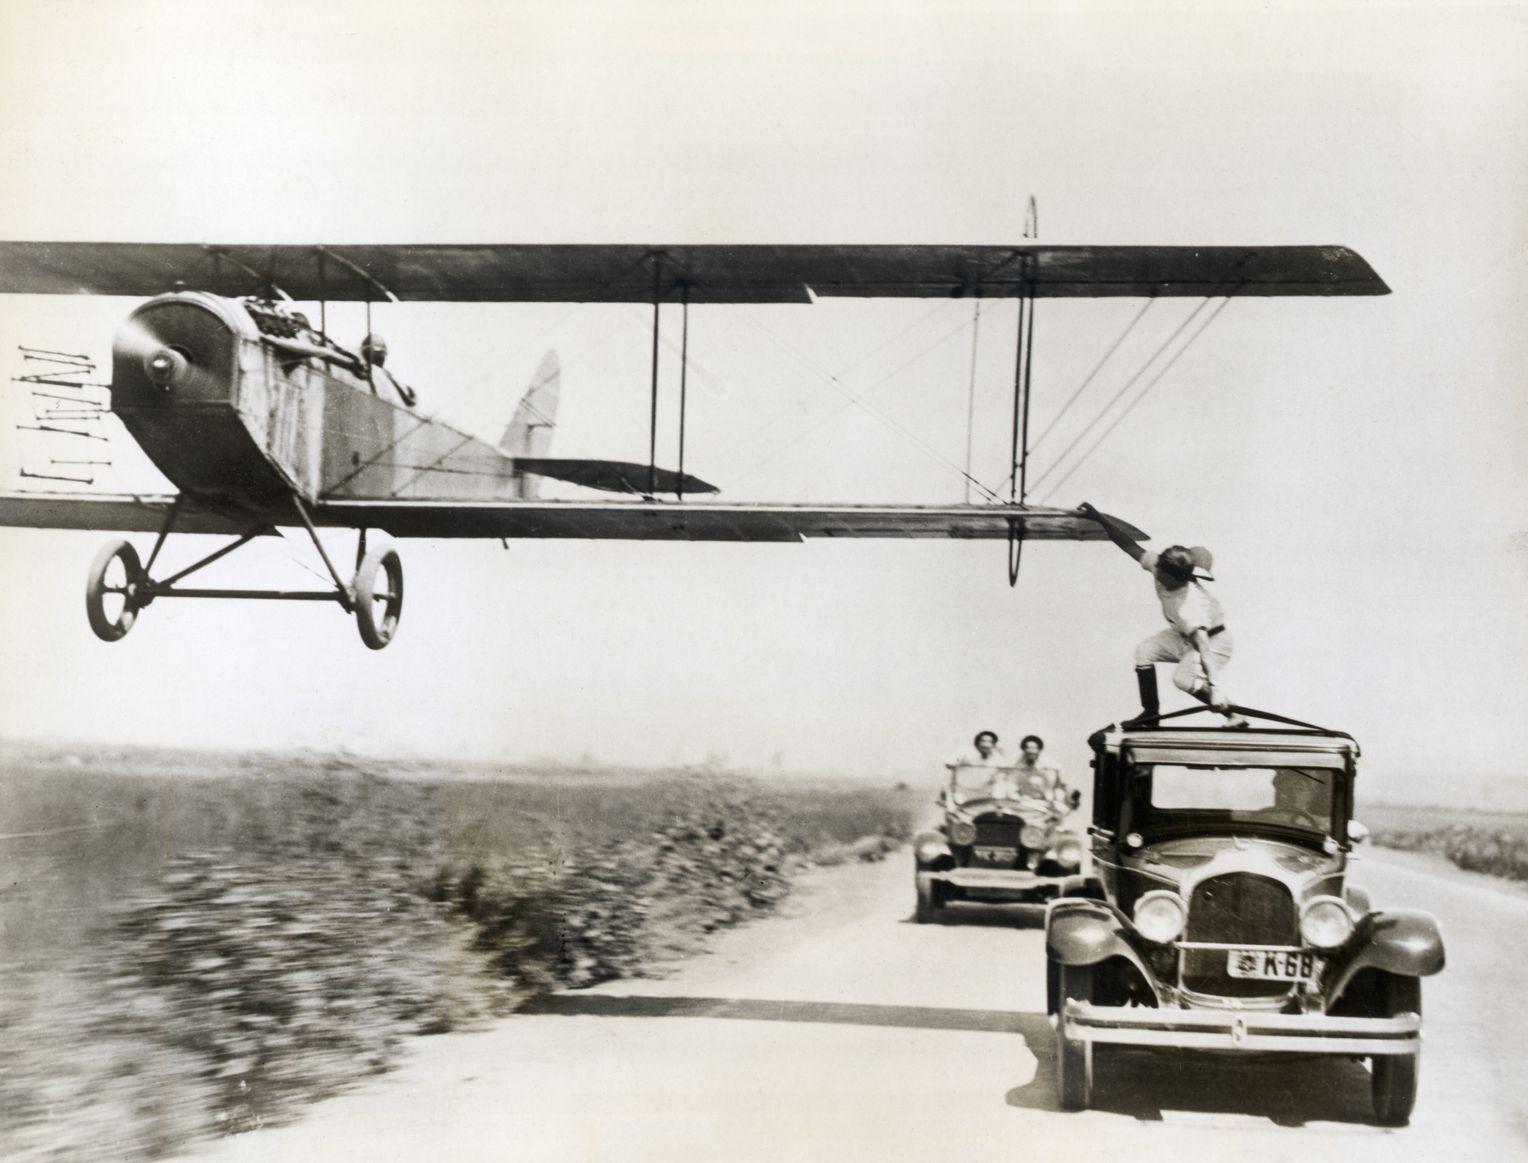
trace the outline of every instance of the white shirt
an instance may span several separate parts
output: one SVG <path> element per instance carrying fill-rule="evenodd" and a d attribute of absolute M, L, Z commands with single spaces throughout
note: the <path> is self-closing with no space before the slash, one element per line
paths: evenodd
<path fill-rule="evenodd" d="M 1186 638 L 1190 638 L 1197 629 L 1209 630 L 1225 624 L 1221 604 L 1198 580 L 1191 580 L 1176 590 L 1168 589 L 1154 573 L 1159 554 L 1147 552 L 1141 559 L 1140 566 L 1152 573 L 1164 616 L 1171 627 Z"/>
<path fill-rule="evenodd" d="M 1013 761 L 1005 749 L 999 744 L 985 759 L 974 746 L 963 750 L 947 761 L 947 766 L 958 767 L 1004 767 L 1011 766 Z"/>

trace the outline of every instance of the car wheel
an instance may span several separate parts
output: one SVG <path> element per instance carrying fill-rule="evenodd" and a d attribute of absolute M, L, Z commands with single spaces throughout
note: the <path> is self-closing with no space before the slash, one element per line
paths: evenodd
<path fill-rule="evenodd" d="M 915 921 L 920 924 L 926 924 L 936 922 L 942 902 L 940 888 L 931 874 L 919 873 L 916 877 L 916 896 Z"/>
<path fill-rule="evenodd" d="M 1057 968 L 1057 1007 L 1058 1085 L 1060 1105 L 1064 1110 L 1075 1111 L 1087 1109 L 1091 1098 L 1093 1057 L 1091 1043 L 1070 1037 L 1065 1012 L 1066 1000 L 1092 1001 L 1095 969 L 1091 966 L 1074 966 L 1062 965 Z"/>
<path fill-rule="evenodd" d="M 1403 1055 L 1377 1055 L 1372 1057 L 1372 1101 L 1377 1121 L 1384 1126 L 1405 1126 L 1414 1108 L 1417 1090 L 1420 1050 L 1416 1053 Z M 1419 978 L 1386 974 L 1381 987 L 1381 1016 L 1392 1017 L 1409 1013 L 1422 1014 L 1421 983 Z"/>

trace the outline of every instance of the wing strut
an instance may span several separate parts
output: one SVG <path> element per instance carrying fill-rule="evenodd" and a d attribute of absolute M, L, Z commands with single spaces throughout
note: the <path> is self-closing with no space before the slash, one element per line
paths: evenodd
<path fill-rule="evenodd" d="M 654 309 L 652 335 L 650 418 L 650 445 L 647 499 L 651 499 L 656 492 L 656 450 L 658 409 L 660 328 L 662 255 L 656 252 L 652 257 L 653 265 L 653 305 Z"/>
<path fill-rule="evenodd" d="M 1034 254 L 1026 249 L 1022 256 L 1016 341 L 1010 486 L 1010 502 L 1023 506 L 1027 499 L 1027 463 L 1030 449 L 1029 430 L 1035 301 L 1033 292 L 1034 278 Z M 1009 521 L 1008 554 L 1008 578 L 1010 587 L 1016 586 L 1020 570 L 1024 538 L 1021 519 Z M 1035 196 L 1030 194 L 1023 237 L 1030 240 L 1037 237 L 1037 206 Z"/>

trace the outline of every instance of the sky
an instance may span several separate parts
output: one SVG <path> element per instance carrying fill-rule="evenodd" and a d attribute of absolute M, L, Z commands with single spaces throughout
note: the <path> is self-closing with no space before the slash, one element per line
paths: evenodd
<path fill-rule="evenodd" d="M 1040 302 L 1036 316 L 1033 501 L 1098 504 L 1167 543 L 1209 545 L 1237 649 L 1225 682 L 1236 701 L 1353 732 L 1367 756 L 1361 797 L 1528 808 L 1518 726 L 1528 719 L 1528 471 L 1528 213 L 1528 13 L 1521 7 L 933 4 L 48 3 L 24 0 L 0 7 L 0 238 L 217 242 L 1016 243 L 1033 194 L 1044 244 L 1347 244 L 1393 287 L 1385 298 L 1238 299 L 1212 315 L 1192 300 L 1136 301 Z M 854 543 L 743 546 L 405 541 L 408 602 L 396 641 L 374 654 L 332 606 L 162 601 L 109 647 L 89 634 L 80 598 L 101 534 L 0 530 L 0 737 L 638 763 L 724 762 L 771 771 L 837 771 L 881 779 L 925 776 L 978 729 L 1041 734 L 1065 771 L 1083 777 L 1088 731 L 1134 710 L 1131 647 L 1161 624 L 1149 579 L 1107 544 L 1031 544 L 1010 590 L 1000 544 Z M 969 393 L 975 392 L 974 475 L 993 485 L 1005 475 L 1015 307 L 951 301 L 827 302 L 807 306 L 694 308 L 686 469 L 717 483 L 729 501 L 960 501 Z M 565 369 L 554 456 L 646 457 L 650 308 L 407 304 L 375 308 L 373 323 L 426 410 L 494 438 L 548 347 Z M 19 344 L 107 356 L 132 299 L 9 296 L 0 311 L 0 364 L 20 375 Z M 307 585 L 314 559 L 296 542 L 243 551 L 218 568 L 224 584 Z M 0 489 L 46 456 L 13 389 L 0 416 Z M 95 488 L 163 487 L 121 431 Z M 678 353 L 666 347 L 660 459 L 673 462 Z M 360 309 L 331 308 L 331 332 L 358 342 Z M 1150 357 L 1176 333 L 1198 335 L 1166 370 Z M 1095 415 L 1093 433 L 1051 466 Z"/>

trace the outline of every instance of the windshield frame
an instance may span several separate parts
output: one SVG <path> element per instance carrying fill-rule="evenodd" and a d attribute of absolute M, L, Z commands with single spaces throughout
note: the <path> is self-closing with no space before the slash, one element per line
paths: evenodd
<path fill-rule="evenodd" d="M 1271 752 L 1254 765 L 1217 763 L 1220 756 L 1203 755 L 1203 762 L 1128 761 L 1124 763 L 1118 817 L 1120 834 L 1137 833 L 1148 843 L 1155 840 L 1203 835 L 1229 835 L 1268 834 L 1322 849 L 1329 838 L 1345 849 L 1349 847 L 1348 822 L 1351 816 L 1351 772 L 1346 762 L 1289 764 L 1288 757 Z M 1265 778 L 1270 771 L 1317 769 L 1330 773 L 1330 797 L 1327 812 L 1316 829 L 1278 818 L 1260 819 L 1250 813 L 1233 816 L 1234 809 L 1200 808 L 1164 808 L 1151 803 L 1156 767 L 1226 772 L 1246 771 L 1249 778 Z"/>

